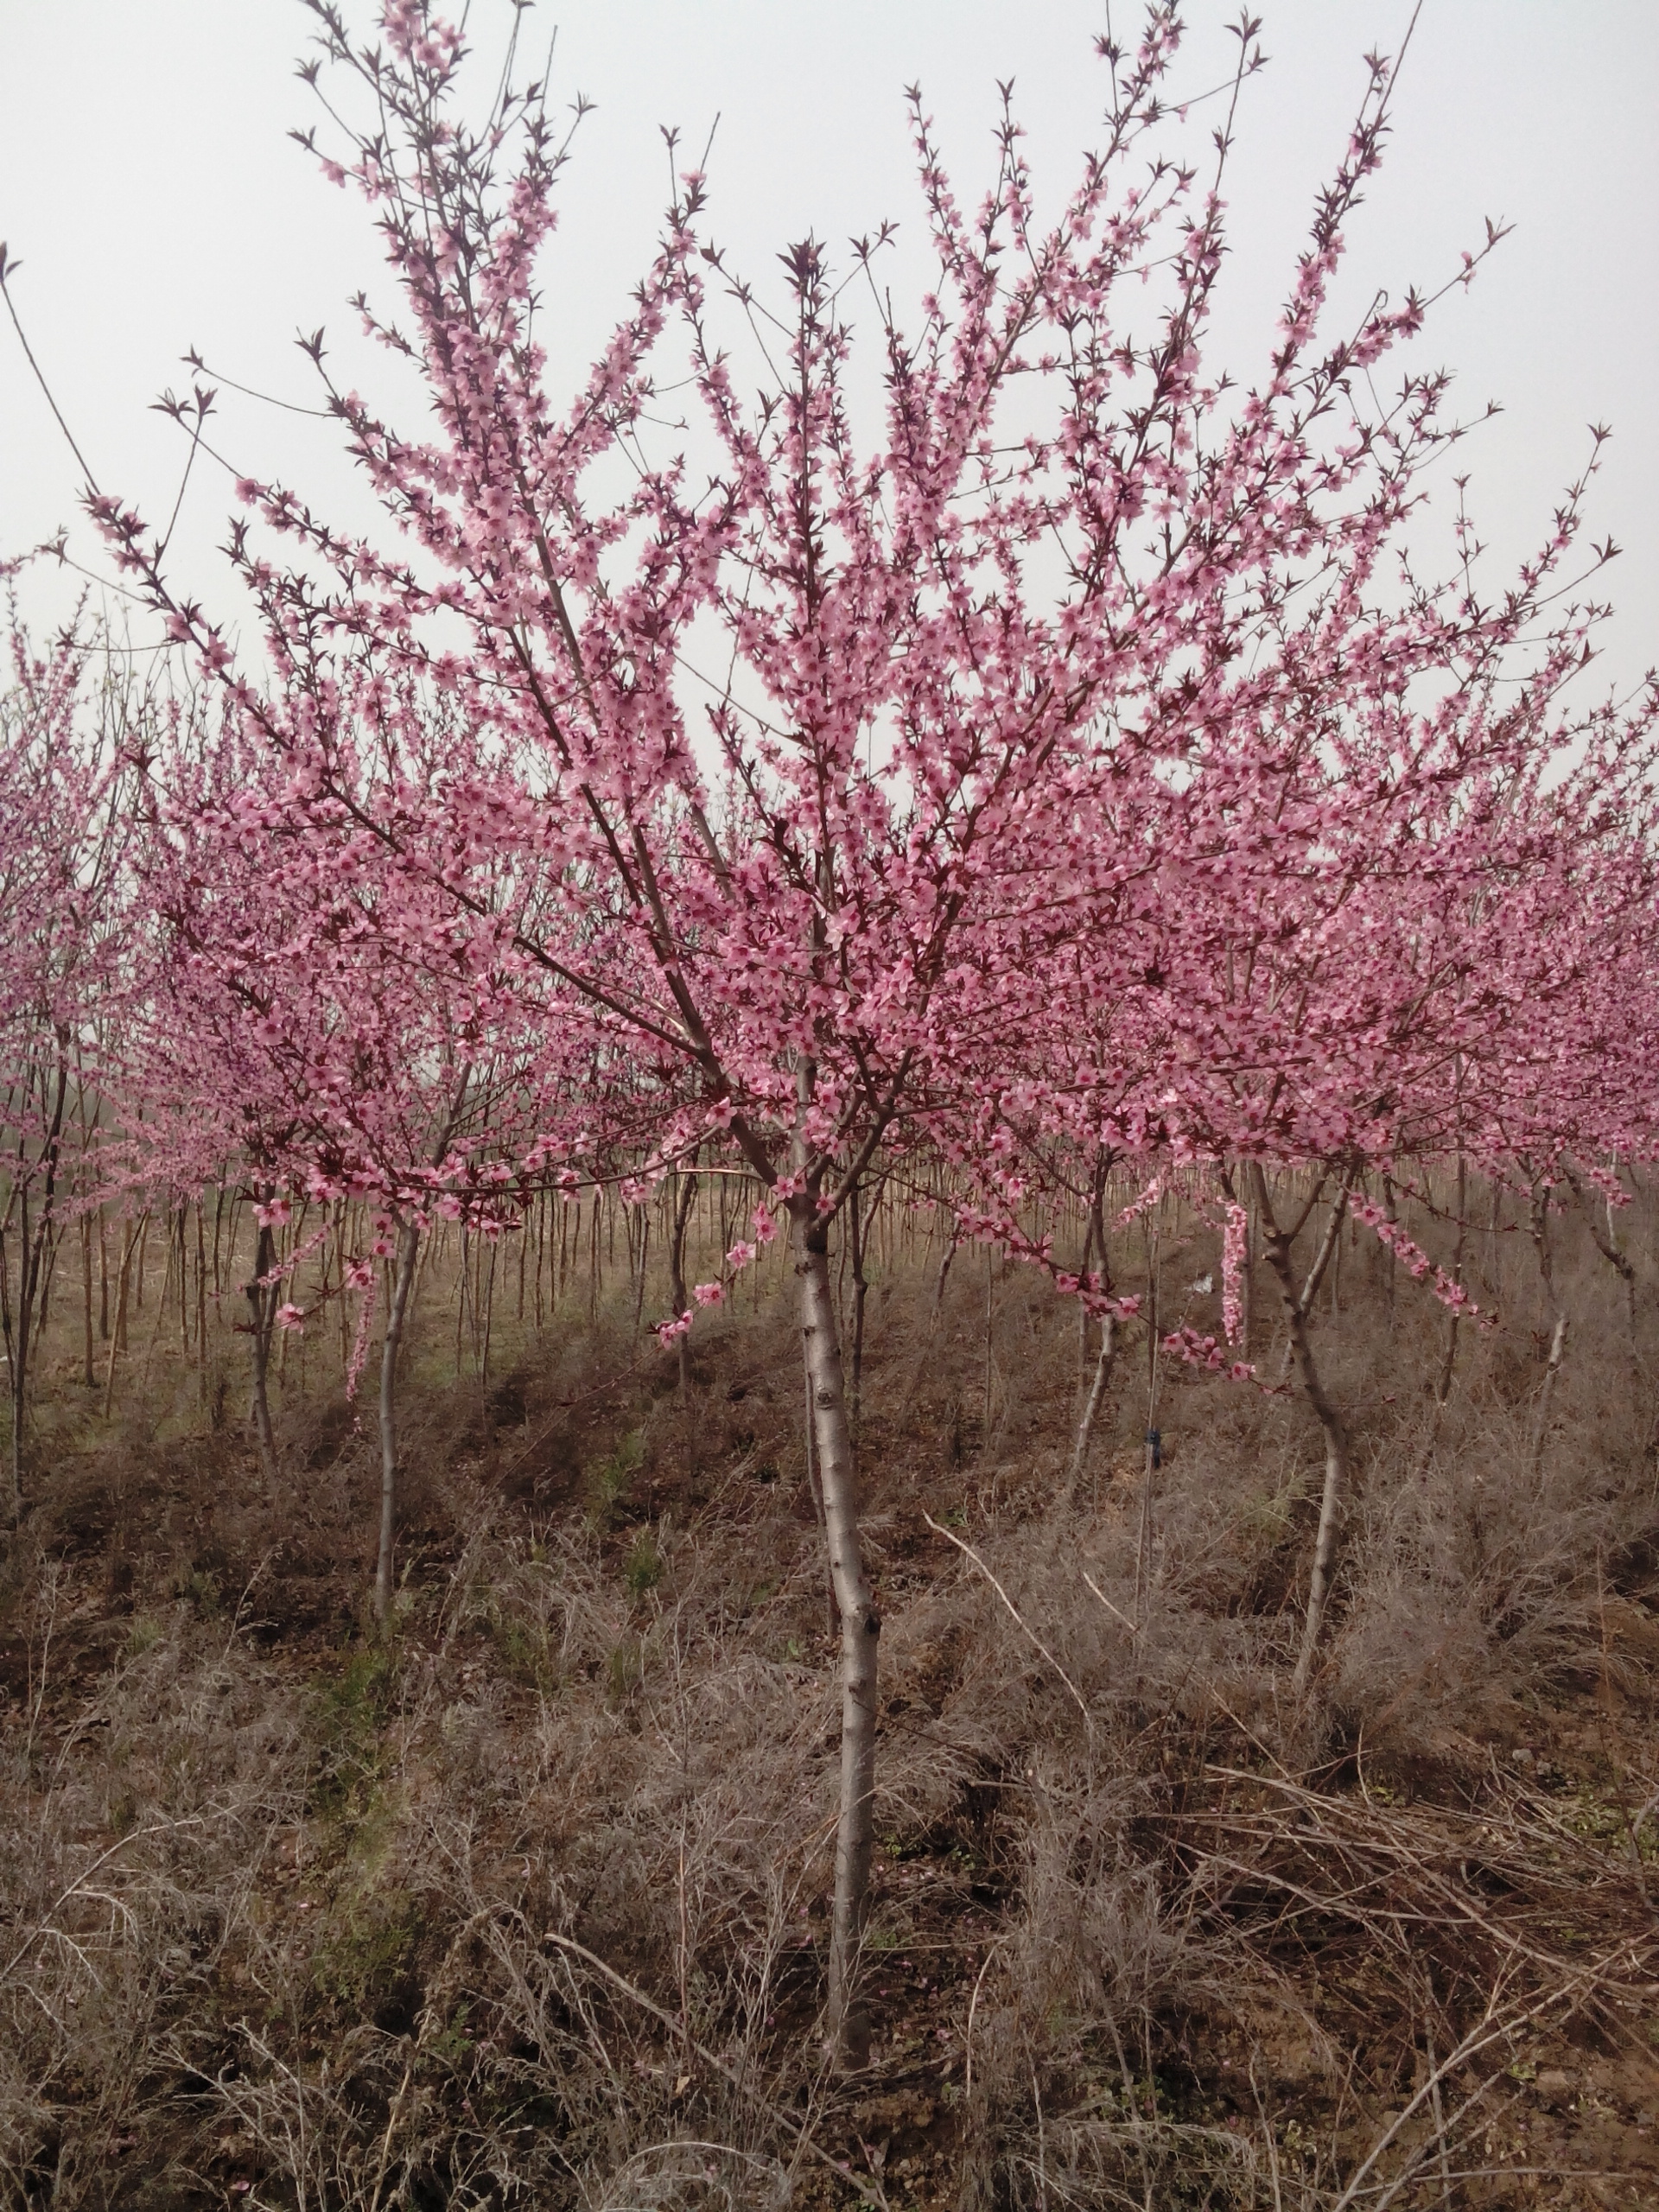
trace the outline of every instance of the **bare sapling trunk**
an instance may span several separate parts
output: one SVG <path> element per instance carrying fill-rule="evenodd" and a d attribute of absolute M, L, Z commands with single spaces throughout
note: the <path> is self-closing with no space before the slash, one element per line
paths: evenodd
<path fill-rule="evenodd" d="M 1146 1306 L 1147 1373 L 1146 1427 L 1143 1440 L 1143 1470 L 1135 1567 L 1134 1618 L 1137 1637 L 1144 1629 L 1150 1602 L 1154 1478 L 1161 1465 L 1161 1433 L 1158 1426 L 1160 1273 L 1160 1260 L 1164 1202 L 1160 1198 L 1154 1211 L 1142 1215 L 1147 1288 Z"/>
<path fill-rule="evenodd" d="M 22 1394 L 19 1319 L 14 1314 L 10 1293 L 10 1262 L 5 1245 L 14 1210 L 21 1204 L 19 1280 L 20 1299 L 26 1275 L 30 1231 L 26 1187 L 14 1187 L 3 1222 L 0 1222 L 0 1333 L 7 1364 L 10 1408 L 8 1462 L 9 1489 L 7 1511 L 8 1525 L 16 1526 L 22 1514 L 21 1450 L 22 1433 Z"/>
<path fill-rule="evenodd" d="M 1611 1198 L 1602 1199 L 1605 1209 L 1605 1227 L 1599 1218 L 1595 1194 L 1586 1192 L 1570 1168 L 1566 1177 L 1577 1199 L 1599 1253 L 1618 1274 L 1624 1287 L 1627 1323 L 1633 1364 L 1637 1355 L 1637 1282 L 1635 1268 L 1614 1231 Z"/>
<path fill-rule="evenodd" d="M 262 1224 L 258 1229 L 253 1275 L 245 1287 L 250 1306 L 252 1357 L 251 1419 L 259 1456 L 263 1479 L 268 1495 L 275 1491 L 278 1471 L 268 1389 L 270 1353 L 279 1286 L 266 1281 L 276 1265 L 275 1240 L 270 1226 Z"/>
<path fill-rule="evenodd" d="M 1085 1468 L 1095 1429 L 1109 1390 L 1116 1355 L 1116 1317 L 1109 1313 L 1103 1319 L 1101 1342 L 1089 1391 L 1080 1416 L 1067 1484 L 1067 1499 L 1073 1496 Z M 1092 1252 L 1099 1250 L 1102 1287 L 1110 1293 L 1111 1275 L 1103 1213 L 1103 1171 L 1096 1176 L 1090 1204 L 1090 1219 L 1080 1274 L 1087 1277 Z M 1080 1306 L 1080 1335 L 1086 1348 L 1087 1307 Z"/>
<path fill-rule="evenodd" d="M 1457 1225 L 1452 1274 L 1452 1282 L 1460 1287 L 1463 1283 L 1466 1240 L 1466 1164 L 1463 1153 L 1458 1153 L 1455 1200 Z M 1455 1307 L 1449 1315 L 1446 1348 L 1435 1393 L 1437 1406 L 1446 1405 L 1455 1374 L 1459 1329 L 1459 1315 Z"/>
<path fill-rule="evenodd" d="M 131 1225 L 124 1242 L 118 1274 L 113 1329 L 110 1333 L 102 1416 L 107 1421 L 111 1413 L 118 1359 L 125 1344 L 127 1311 L 133 1261 L 145 1215 Z"/>
<path fill-rule="evenodd" d="M 1109 1393 L 1116 1359 L 1116 1342 L 1115 1317 L 1109 1313 L 1103 1320 L 1101 1343 L 1089 1394 L 1080 1419 L 1068 1479 L 1068 1497 L 1074 1492 L 1085 1468 L 1096 1422 Z"/>
<path fill-rule="evenodd" d="M 1089 1310 L 1080 1299 L 1077 1312 L 1077 1381 L 1079 1392 L 1084 1389 L 1084 1380 L 1088 1369 L 1089 1331 Z M 1091 1205 L 1088 1213 L 1084 1247 L 1078 1268 L 1079 1280 L 1087 1279 L 1092 1257 L 1096 1231 L 1096 1209 Z"/>
<path fill-rule="evenodd" d="M 649 1213 L 641 1211 L 639 1217 L 638 1274 L 636 1283 L 632 1333 L 637 1339 L 641 1328 L 645 1293 L 650 1247 L 651 1221 Z M 520 1305 L 522 1308 L 522 1280 L 520 1292 Z"/>
<path fill-rule="evenodd" d="M 1556 1313 L 1551 1333 L 1543 1380 L 1540 1394 L 1531 1459 L 1531 1471 L 1535 1478 L 1541 1464 L 1548 1431 L 1550 1408 L 1557 1377 L 1562 1364 L 1569 1319 L 1564 1309 Z"/>
<path fill-rule="evenodd" d="M 836 1638 L 839 1618 L 835 1581 L 830 1555 L 823 1495 L 817 1469 L 813 1381 L 810 1360 L 805 1357 L 804 1343 L 804 1435 L 806 1481 L 815 1519 L 824 1544 L 825 1598 L 825 1625 L 827 1637 L 832 1644 Z"/>
<path fill-rule="evenodd" d="M 925 1332 L 922 1335 L 903 1393 L 900 1408 L 901 1417 L 909 1414 L 925 1376 L 932 1372 L 934 1368 L 933 1341 L 941 1324 L 945 1289 L 959 1243 L 960 1231 L 953 1227 L 940 1261 Z M 926 1234 L 931 1243 L 931 1228 Z"/>
<path fill-rule="evenodd" d="M 840 1618 L 842 1696 L 841 1780 L 829 1978 L 828 2044 L 839 2063 L 858 2069 L 868 2060 L 869 2024 L 856 1984 L 867 1918 L 873 1845 L 878 1652 L 880 1625 L 859 1540 L 855 1462 L 824 1225 L 817 1221 L 810 1196 L 791 1201 L 791 1224 L 817 1470 L 834 1593 Z"/>
<path fill-rule="evenodd" d="M 407 1221 L 399 1228 L 396 1268 L 382 1356 L 378 1404 L 378 1420 L 381 1455 L 381 1490 L 378 1543 L 372 1606 L 377 1622 L 384 1628 L 391 1610 L 394 1567 L 398 1461 L 395 1416 L 396 1372 L 420 1247 L 420 1230 L 415 1224 Z"/>
<path fill-rule="evenodd" d="M 1293 1688 L 1299 1695 L 1306 1691 L 1323 1628 L 1334 1567 L 1341 1512 L 1347 1485 L 1348 1449 L 1344 1427 L 1319 1377 L 1307 1325 L 1307 1308 L 1295 1280 L 1293 1249 L 1295 1236 L 1306 1222 L 1324 1185 L 1323 1177 L 1294 1224 L 1279 1223 L 1260 1165 L 1253 1164 L 1250 1173 L 1265 1256 L 1277 1282 L 1286 1314 L 1291 1357 L 1303 1395 L 1319 1425 L 1325 1446 L 1325 1472 L 1303 1636 L 1293 1674 Z M 1345 1206 L 1345 1189 L 1327 1228 L 1326 1243 L 1332 1243 Z"/>
<path fill-rule="evenodd" d="M 1240 1358 L 1249 1361 L 1253 1338 L 1253 1306 L 1254 1266 L 1256 1237 L 1255 1215 L 1247 1205 L 1243 1236 L 1243 1249 L 1239 1262 L 1238 1311 L 1236 1347 Z"/>
<path fill-rule="evenodd" d="M 26 1402 L 28 1374 L 37 1326 L 43 1331 L 46 1324 L 48 1286 L 55 1250 L 57 1178 L 68 1079 L 67 1060 L 60 1049 L 56 1065 L 53 1108 L 37 1166 L 41 1177 L 41 1204 L 31 1230 L 27 1180 L 22 1189 L 18 1295 L 16 1314 L 7 1316 L 6 1340 L 10 1387 L 10 1519 L 14 1525 L 22 1515 L 22 1471 L 26 1445 Z"/>
<path fill-rule="evenodd" d="M 92 1310 L 92 1224 L 90 1215 L 83 1211 L 81 1218 L 81 1255 L 83 1341 L 83 1377 L 85 1386 L 89 1391 L 96 1388 Z"/>
<path fill-rule="evenodd" d="M 422 1248 L 421 1228 L 415 1219 L 400 1221 L 382 1357 L 378 1405 L 382 1476 L 378 1540 L 372 1602 L 376 1621 L 383 1629 L 390 1616 L 394 1569 L 398 1464 L 395 1414 L 397 1370 Z M 455 1094 L 430 1152 L 433 1170 L 442 1169 L 465 1106 L 471 1079 L 470 1063 L 461 1069 Z M 492 1242 L 489 1280 L 485 1293 L 484 1343 L 480 1382 L 486 1382 L 489 1318 L 494 1276 L 495 1243 Z M 467 1281 L 467 1238 L 463 1225 L 461 1242 L 461 1282 Z M 476 1343 L 477 1286 L 474 1296 Z"/>
<path fill-rule="evenodd" d="M 865 1269 L 866 1212 L 863 1190 L 855 1183 L 849 1198 L 849 1235 L 854 1294 L 850 1402 L 850 1425 L 855 1443 L 861 1425 L 861 1387 L 867 1300 L 868 1285 Z M 879 1199 L 880 1184 L 874 1197 Z"/>
<path fill-rule="evenodd" d="M 1558 1300 L 1554 1281 L 1553 1258 L 1549 1236 L 1549 1185 L 1541 1176 L 1534 1181 L 1529 1196 L 1529 1230 L 1539 1270 L 1544 1325 L 1549 1334 L 1544 1375 L 1539 1396 L 1530 1465 L 1535 1477 L 1541 1467 L 1548 1436 L 1551 1405 L 1565 1351 L 1569 1318 Z"/>
<path fill-rule="evenodd" d="M 1296 1301 L 1305 1326 L 1313 1311 L 1314 1301 L 1334 1254 L 1339 1249 L 1340 1233 L 1347 1211 L 1349 1193 L 1344 1186 L 1333 1202 L 1324 1236 Z M 1281 1380 L 1289 1377 L 1294 1356 L 1292 1344 L 1287 1341 Z"/>
<path fill-rule="evenodd" d="M 673 1314 L 677 1319 L 687 1310 L 688 1300 L 684 1271 L 684 1254 L 688 1226 L 697 1189 L 697 1176 L 694 1166 L 682 1178 L 673 1218 L 669 1255 L 671 1300 Z M 683 1334 L 677 1339 L 678 1395 L 683 1400 L 688 1395 L 690 1383 L 689 1349 Z"/>

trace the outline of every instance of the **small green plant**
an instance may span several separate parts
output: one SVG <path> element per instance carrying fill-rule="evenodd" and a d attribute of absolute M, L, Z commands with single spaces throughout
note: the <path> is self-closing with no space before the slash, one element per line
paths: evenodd
<path fill-rule="evenodd" d="M 626 1637 L 612 1649 L 607 1662 L 607 1677 L 611 1694 L 619 1702 L 624 1702 L 638 1689 L 643 1675 L 643 1655 L 638 1638 Z"/>
<path fill-rule="evenodd" d="M 459 2066 L 471 2056 L 474 2049 L 474 2042 L 469 2032 L 470 2005 L 465 2003 L 457 2007 L 446 2024 L 426 2038 L 426 2049 L 439 2061 L 451 2066 Z"/>
<path fill-rule="evenodd" d="M 915 1859 L 926 1855 L 926 1843 L 918 1837 L 907 1836 L 896 1830 L 881 1834 L 879 1840 L 883 1853 L 890 1859 L 901 1862 Z"/>
<path fill-rule="evenodd" d="M 415 1901 L 402 1891 L 395 1890 L 359 1895 L 349 1903 L 341 1916 L 329 1925 L 312 1961 L 312 1980 L 319 1993 L 341 2010 L 354 2014 L 371 2012 L 396 1992 L 398 1984 L 409 1979 L 419 1931 Z"/>
<path fill-rule="evenodd" d="M 639 1533 L 631 1548 L 625 1567 L 625 1580 L 631 1595 L 637 1599 L 642 1598 L 658 1586 L 662 1577 L 664 1563 L 649 1529 Z"/>
<path fill-rule="evenodd" d="M 338 1676 L 323 1683 L 315 1694 L 314 1713 L 324 1756 L 317 1802 L 324 1812 L 362 1817 L 365 1788 L 371 1800 L 380 1755 L 380 1735 L 392 1672 L 391 1655 L 383 1644 L 362 1645 L 353 1652 Z"/>
<path fill-rule="evenodd" d="M 645 1432 L 637 1429 L 624 1438 L 609 1457 L 597 1463 L 588 1472 L 588 1522 L 599 1533 L 613 1526 L 632 1483 L 645 1459 Z"/>
<path fill-rule="evenodd" d="M 493 1622 L 493 1638 L 505 1672 L 514 1679 L 536 1687 L 545 1687 L 548 1654 L 545 1632 L 516 1615 L 504 1614 Z"/>
<path fill-rule="evenodd" d="M 1298 1471 L 1277 1491 L 1259 1495 L 1244 1504 L 1240 1516 L 1244 1526 L 1258 1536 L 1275 1544 L 1281 1540 L 1291 1527 L 1297 1507 L 1307 1494 L 1307 1478 L 1305 1472 Z"/>
<path fill-rule="evenodd" d="M 134 1618 L 129 1630 L 126 1646 L 129 1656 L 136 1658 L 152 1649 L 161 1640 L 164 1632 L 162 1624 L 152 1616 L 138 1615 Z"/>
<path fill-rule="evenodd" d="M 181 1567 L 174 1581 L 174 1594 L 189 1604 L 199 1618 L 204 1620 L 213 1620 L 220 1611 L 220 1594 L 217 1580 L 209 1572 L 197 1567 Z"/>

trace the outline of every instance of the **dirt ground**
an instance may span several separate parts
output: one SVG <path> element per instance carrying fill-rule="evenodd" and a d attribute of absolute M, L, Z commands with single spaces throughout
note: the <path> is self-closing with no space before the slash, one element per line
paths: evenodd
<path fill-rule="evenodd" d="M 442 1370 L 449 1325 L 438 1306 L 412 1365 L 397 1620 L 378 1637 L 365 1611 L 378 1465 L 336 1383 L 286 1398 L 280 1491 L 268 1497 L 226 1393 L 181 1354 L 151 1363 L 142 1408 L 99 1424 L 63 1351 L 0 1593 L 0 2202 L 22 2207 L 839 2206 L 1646 2206 L 1659 2201 L 1659 1758 L 1653 1751 L 1659 1565 L 1652 1350 L 1586 1247 L 1559 1261 L 1573 1350 L 1543 1422 L 1523 1249 L 1493 1244 L 1511 1321 L 1464 1340 L 1446 1404 L 1433 1391 L 1446 1319 L 1356 1246 L 1319 1336 L 1357 1440 L 1332 1630 L 1307 1697 L 1290 1692 L 1319 1462 L 1316 1432 L 1294 1396 L 1166 1368 L 1150 1410 L 1144 1349 L 1128 1346 L 1090 1467 L 1068 1478 L 1080 1373 L 1076 1317 L 1019 1269 L 898 1259 L 874 1285 L 859 1458 L 884 1625 L 877 1895 L 863 1967 L 875 2044 L 865 2075 L 831 2073 L 818 2041 L 838 1751 L 834 1643 L 801 1437 L 798 1364 L 781 1271 L 700 1335 L 688 1395 L 621 1293 L 509 1341 L 492 1375 Z M 1193 1324 L 1208 1327 L 1200 1231 L 1190 1224 Z M 1276 1374 L 1265 1306 L 1257 1362 Z"/>

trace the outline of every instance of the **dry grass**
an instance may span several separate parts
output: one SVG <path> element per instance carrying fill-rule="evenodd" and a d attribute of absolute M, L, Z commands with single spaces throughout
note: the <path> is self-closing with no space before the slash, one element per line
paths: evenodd
<path fill-rule="evenodd" d="M 289 1393 L 283 1497 L 266 1501 L 239 1440 L 158 1357 L 148 1408 L 75 1452 L 67 1381 L 57 1462 L 3 1567 L 0 1956 L 0 2202 L 16 2207 L 1360 2207 L 1652 2202 L 1659 2107 L 1659 1778 L 1651 1749 L 1658 1586 L 1651 1335 L 1630 1347 L 1619 1286 L 1585 1240 L 1556 1255 L 1574 1337 L 1541 1439 L 1530 1253 L 1514 1235 L 1473 1243 L 1506 1327 L 1465 1339 L 1448 1402 L 1434 1404 L 1444 1319 L 1357 1245 L 1317 1324 L 1357 1452 L 1332 1635 L 1310 1699 L 1288 1691 L 1319 1451 L 1296 1402 L 1166 1370 L 1155 1416 L 1166 1444 L 1141 1550 L 1147 1370 L 1132 1345 L 1084 1484 L 1065 1494 L 1078 1360 L 1075 1324 L 1026 1278 L 962 1255 L 936 1313 L 937 1257 L 895 1254 L 873 1292 L 862 1451 L 885 1626 L 878 1897 L 866 1965 L 879 2031 L 868 2075 L 828 2076 L 817 2038 L 838 1708 L 817 1538 L 803 1478 L 797 1357 L 779 1281 L 701 1340 L 693 1400 L 683 1407 L 620 1290 L 455 1387 L 436 1305 L 412 1376 L 404 1579 L 393 1636 L 371 1638 L 361 1617 L 373 1466 L 337 1396 Z M 1198 1280 L 1214 1259 L 1202 1231 L 1172 1225 L 1166 1282 Z M 1195 1325 L 1214 1326 L 1213 1294 L 1182 1293 Z"/>

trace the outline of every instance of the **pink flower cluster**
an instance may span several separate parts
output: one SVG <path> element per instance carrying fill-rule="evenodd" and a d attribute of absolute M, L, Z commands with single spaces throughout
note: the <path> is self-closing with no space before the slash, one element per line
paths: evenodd
<path fill-rule="evenodd" d="M 1427 1282 L 1433 1294 L 1454 1314 L 1465 1314 L 1488 1325 L 1488 1319 L 1461 1284 L 1440 1268 L 1391 1219 L 1381 1205 L 1360 1192 L 1350 1196 L 1350 1207 L 1355 1217 L 1373 1230 L 1385 1248 L 1392 1252 L 1415 1281 Z"/>
<path fill-rule="evenodd" d="M 1236 1382 L 1255 1380 L 1256 1371 L 1252 1363 L 1230 1362 L 1225 1351 L 1213 1335 L 1203 1334 L 1185 1325 L 1161 1338 L 1160 1350 L 1206 1372 L 1224 1374 Z"/>

